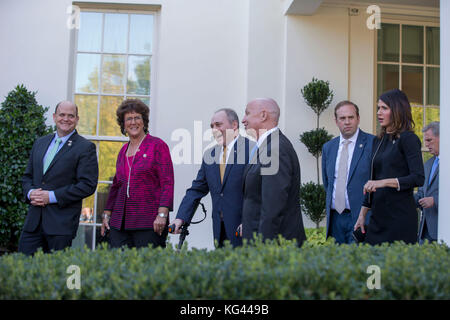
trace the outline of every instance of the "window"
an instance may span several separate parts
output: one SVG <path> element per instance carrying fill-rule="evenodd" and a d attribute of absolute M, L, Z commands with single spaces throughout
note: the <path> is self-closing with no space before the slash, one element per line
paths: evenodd
<path fill-rule="evenodd" d="M 440 83 L 439 79 L 440 65 L 440 28 L 432 25 L 418 25 L 382 23 L 377 35 L 377 97 L 385 91 L 398 88 L 405 92 L 411 104 L 413 117 L 415 124 L 415 132 L 421 140 L 423 146 L 423 135 L 422 130 L 424 126 L 433 121 L 439 121 L 439 89 Z M 430 158 L 429 154 L 425 151 L 423 159 Z"/>
<path fill-rule="evenodd" d="M 86 245 L 90 248 L 95 248 L 95 243 L 100 234 L 101 218 L 115 171 L 115 166 L 117 155 L 124 142 L 129 140 L 121 134 L 119 125 L 117 124 L 115 111 L 122 101 L 127 98 L 139 98 L 150 107 L 151 95 L 151 67 L 154 38 L 154 16 L 153 12 L 135 13 L 115 11 L 111 12 L 91 11 L 85 10 L 80 13 L 80 28 L 76 32 L 75 40 L 76 46 L 74 66 L 73 99 L 78 106 L 80 119 L 77 129 L 80 134 L 95 143 L 97 148 L 99 167 L 99 181 L 96 193 L 90 197 L 83 200 L 80 224 L 73 246 L 82 246 Z"/>

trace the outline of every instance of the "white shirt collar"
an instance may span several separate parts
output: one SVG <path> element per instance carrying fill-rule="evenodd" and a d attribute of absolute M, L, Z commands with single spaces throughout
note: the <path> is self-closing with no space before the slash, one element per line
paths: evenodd
<path fill-rule="evenodd" d="M 260 147 L 263 142 L 267 137 L 269 135 L 273 132 L 277 130 L 278 129 L 280 129 L 277 126 L 267 131 L 262 135 L 260 137 L 257 142 L 258 149 Z"/>
<path fill-rule="evenodd" d="M 344 140 L 348 140 L 351 141 L 351 142 L 356 144 L 357 139 L 360 129 L 358 128 L 353 136 L 348 139 L 346 139 L 342 136 L 342 132 L 340 135 L 340 144 L 342 144 Z"/>

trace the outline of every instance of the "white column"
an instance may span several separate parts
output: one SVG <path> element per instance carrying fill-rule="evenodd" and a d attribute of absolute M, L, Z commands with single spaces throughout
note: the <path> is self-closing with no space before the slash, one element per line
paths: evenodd
<path fill-rule="evenodd" d="M 440 194 L 439 201 L 438 236 L 439 241 L 443 240 L 448 245 L 450 245 L 450 197 L 448 196 L 450 193 L 450 126 L 446 126 L 450 123 L 450 1 L 446 0 L 441 0 L 440 3 L 440 107 L 440 138 L 440 164 L 439 172 L 440 176 L 439 193 Z"/>

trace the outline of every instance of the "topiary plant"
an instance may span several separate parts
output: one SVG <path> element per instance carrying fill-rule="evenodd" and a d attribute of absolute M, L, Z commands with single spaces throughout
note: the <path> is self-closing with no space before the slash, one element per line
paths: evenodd
<path fill-rule="evenodd" d="M 310 153 L 316 158 L 317 178 L 317 183 L 311 182 L 302 185 L 300 189 L 301 195 L 300 200 L 303 211 L 312 221 L 316 223 L 317 228 L 319 228 L 319 224 L 325 216 L 325 203 L 326 193 L 323 186 L 319 181 L 319 159 L 322 153 L 322 148 L 324 144 L 333 138 L 324 128 L 319 128 L 319 119 L 322 112 L 328 108 L 334 96 L 333 92 L 330 87 L 328 81 L 318 80 L 313 78 L 311 82 L 306 85 L 301 89 L 301 93 L 308 106 L 316 113 L 317 119 L 316 128 L 310 131 L 305 132 L 300 135 L 300 140 L 307 148 Z"/>
<path fill-rule="evenodd" d="M 27 211 L 27 205 L 23 200 L 21 179 L 27 164 L 30 152 L 34 142 L 37 138 L 52 132 L 52 128 L 45 124 L 45 112 L 49 109 L 37 104 L 35 97 L 36 92 L 30 92 L 22 85 L 18 85 L 15 89 L 8 94 L 5 100 L 1 105 L 0 114 L 0 155 L 0 202 L 0 246 L 9 251 L 15 251 L 17 248 L 18 241 Z"/>

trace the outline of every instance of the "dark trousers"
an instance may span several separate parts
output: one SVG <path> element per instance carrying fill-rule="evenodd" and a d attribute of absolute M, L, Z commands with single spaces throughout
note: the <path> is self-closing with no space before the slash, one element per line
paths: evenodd
<path fill-rule="evenodd" d="M 334 238 L 338 244 L 345 244 L 343 243 L 349 244 L 355 242 L 352 236 L 354 225 L 352 219 L 350 210 L 346 209 L 340 214 L 335 210 L 331 208 L 330 215 L 330 235 Z"/>
<path fill-rule="evenodd" d="M 221 229 L 218 244 L 218 248 L 220 248 L 224 247 L 224 242 L 225 240 L 229 240 L 226 234 L 225 228 L 223 220 L 221 222 Z"/>
<path fill-rule="evenodd" d="M 41 221 L 35 232 L 28 232 L 23 229 L 19 242 L 19 246 L 18 251 L 27 255 L 32 255 L 39 249 L 37 248 L 42 248 L 44 253 L 49 253 L 54 250 L 62 250 L 68 247 L 71 247 L 73 239 L 71 235 L 49 235 L 45 233 L 42 227 Z"/>
<path fill-rule="evenodd" d="M 136 247 L 136 248 L 147 247 L 150 243 L 154 248 L 159 246 L 165 248 L 166 246 L 166 241 L 168 233 L 168 228 L 166 227 L 163 232 L 161 236 L 152 229 L 138 230 L 119 230 L 112 228 L 110 230 L 110 243 L 112 248 L 119 248 L 124 246 L 128 246 L 129 248 Z"/>
<path fill-rule="evenodd" d="M 425 243 L 425 240 L 428 240 L 430 242 L 434 242 L 438 240 L 432 238 L 429 233 L 428 230 L 426 222 L 424 220 L 424 224 L 422 234 L 420 239 L 419 240 L 419 244 L 421 245 Z"/>

